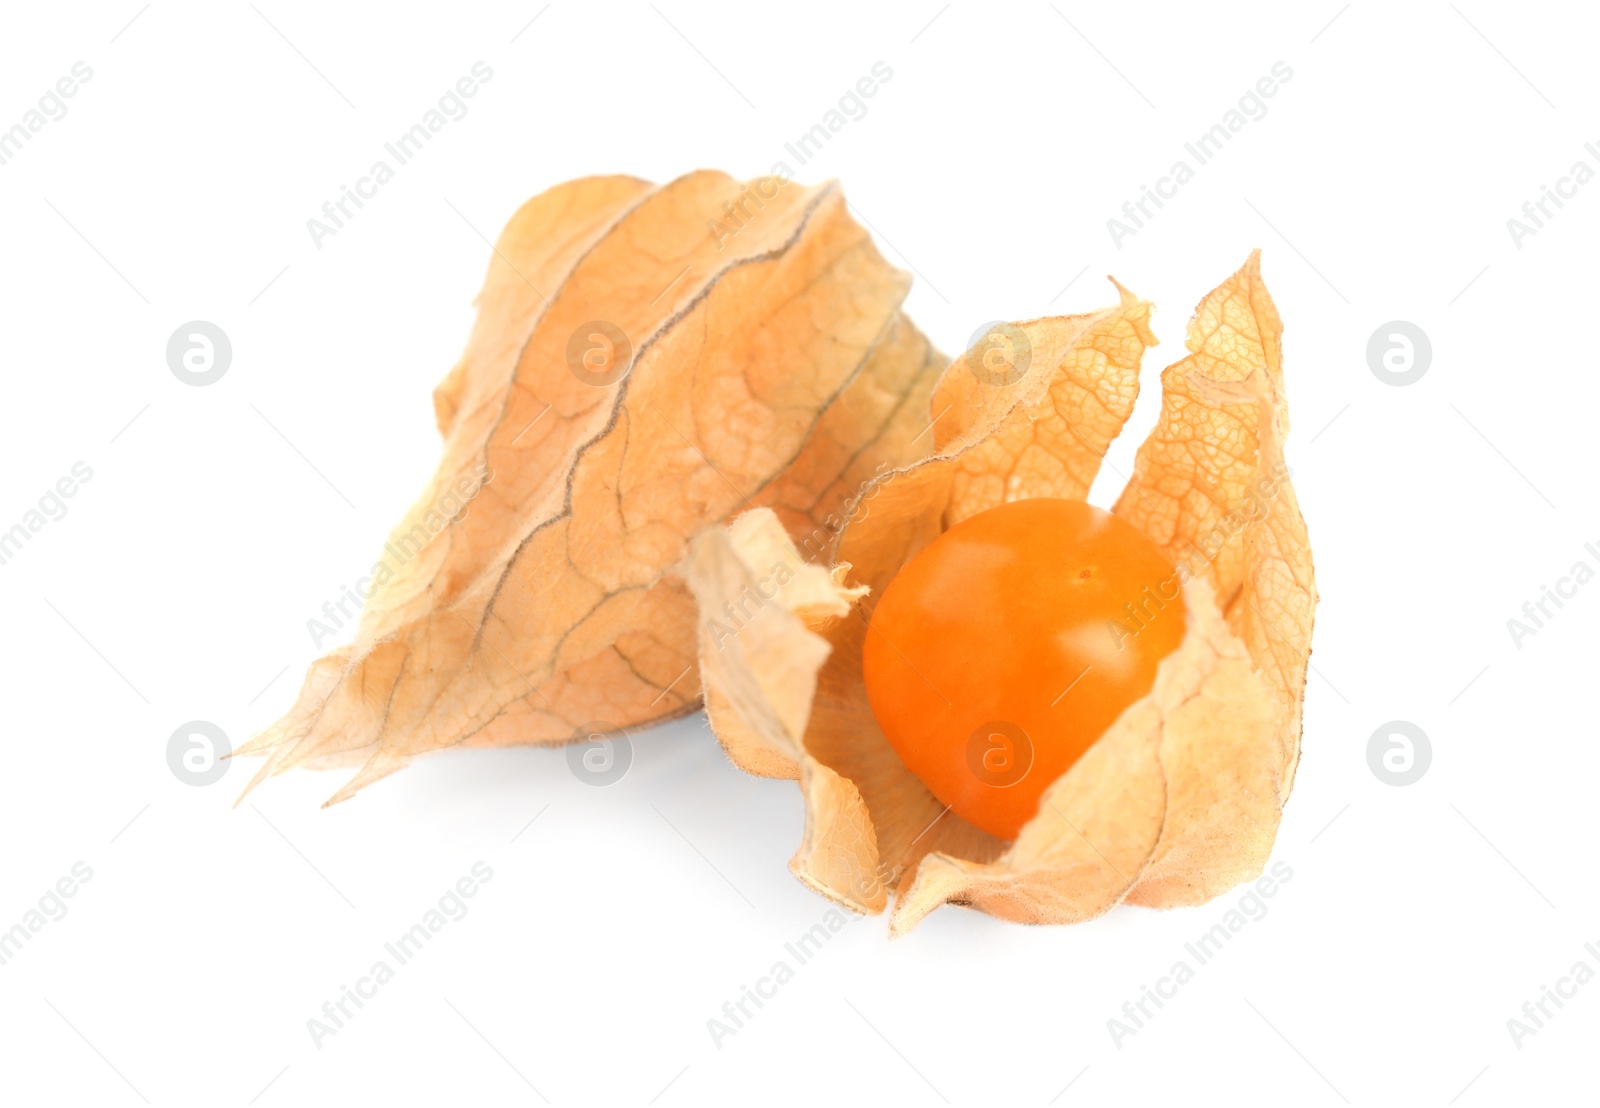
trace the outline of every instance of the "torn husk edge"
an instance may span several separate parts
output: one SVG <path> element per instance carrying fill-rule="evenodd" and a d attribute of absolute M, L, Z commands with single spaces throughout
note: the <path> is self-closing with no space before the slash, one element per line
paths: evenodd
<path fill-rule="evenodd" d="M 744 562 L 741 572 L 709 572 L 710 553 L 738 562 L 740 543 L 712 532 L 694 545 L 684 567 L 702 614 L 701 647 L 711 725 L 735 762 L 756 772 L 802 779 L 808 829 L 791 868 L 811 886 L 861 912 L 884 909 L 883 884 L 900 889 L 890 929 L 902 935 L 940 903 L 955 902 L 1021 922 L 1077 922 L 1103 913 L 1123 899 L 1154 907 L 1202 902 L 1258 874 L 1268 857 L 1298 755 L 1300 702 L 1315 594 L 1303 522 L 1284 473 L 1235 551 L 1183 576 L 1190 625 L 1179 649 L 1163 662 L 1151 693 L 1128 708 L 1102 739 L 1047 791 L 1039 813 L 1012 844 L 982 842 L 943 819 L 943 849 L 914 852 L 915 841 L 885 859 L 873 814 L 856 783 L 812 755 L 812 745 L 831 736 L 802 705 L 830 706 L 817 693 L 822 669 L 859 674 L 860 613 L 811 628 L 783 603 L 784 591 L 735 630 L 712 628 L 705 615 L 735 601 L 772 568 Z M 959 358 L 934 393 L 968 400 L 943 436 L 939 456 L 883 476 L 839 538 L 839 557 L 859 563 L 851 577 L 881 591 L 894 572 L 956 517 L 1026 495 L 1084 496 L 1106 447 L 1131 409 L 1148 307 L 1123 290 L 1123 304 L 1099 314 L 1014 325 L 1045 340 L 1051 373 L 1005 397 L 1003 389 L 973 390 Z M 1287 423 L 1279 361 L 1279 323 L 1253 257 L 1201 303 L 1189 330 L 1190 355 L 1163 374 L 1163 409 L 1118 511 L 1163 487 L 1162 449 L 1181 450 L 1185 430 L 1227 428 L 1254 456 L 1251 467 L 1194 464 L 1182 477 L 1222 509 L 1187 520 L 1185 499 L 1167 496 L 1175 510 L 1165 530 L 1153 512 L 1142 526 L 1165 550 L 1223 517 L 1239 485 L 1280 468 Z M 882 742 L 865 704 L 833 704 L 828 723 L 876 754 L 867 776 L 880 799 L 920 787 Z M 1016 464 L 1031 449 L 1035 487 L 985 481 L 987 466 Z M 1101 427 L 1051 426 L 1067 419 L 1074 390 L 1100 403 Z M 1271 594 L 1270 608 L 1291 614 L 1287 631 L 1243 619 Z M 1106 348 L 1119 323 L 1138 332 L 1119 359 Z M 735 525 L 752 532 L 769 526 L 745 516 Z"/>

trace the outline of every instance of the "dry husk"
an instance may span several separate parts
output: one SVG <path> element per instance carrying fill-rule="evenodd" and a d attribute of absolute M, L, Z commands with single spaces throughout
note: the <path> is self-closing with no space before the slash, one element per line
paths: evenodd
<path fill-rule="evenodd" d="M 910 279 L 884 261 L 832 184 L 808 188 L 773 177 L 743 183 L 716 172 L 697 172 L 660 187 L 627 176 L 584 179 L 551 189 L 521 207 L 497 240 L 466 352 L 434 393 L 444 452 L 435 476 L 386 544 L 353 642 L 312 664 L 293 708 L 237 752 L 267 756 L 251 784 L 296 766 L 360 768 L 329 803 L 344 799 L 424 753 L 456 745 L 559 744 L 598 730 L 621 731 L 672 719 L 699 707 L 694 608 L 681 579 L 668 572 L 683 556 L 689 537 L 740 510 L 770 505 L 802 547 L 819 553 L 832 541 L 845 506 L 874 473 L 927 454 L 926 401 L 944 361 L 900 311 Z M 620 329 L 634 351 L 631 372 L 598 385 L 571 370 L 570 341 L 584 340 L 598 320 Z"/>
<path fill-rule="evenodd" d="M 705 704 L 713 731 L 734 762 L 754 774 L 798 780 L 805 800 L 806 830 L 790 867 L 808 886 L 862 913 L 892 909 L 891 932 L 902 935 L 943 902 L 1029 923 L 1085 921 L 1125 900 L 1157 908 L 1202 902 L 1261 872 L 1295 776 L 1316 590 L 1306 529 L 1288 478 L 1279 317 L 1260 277 L 1258 254 L 1200 303 L 1188 332 L 1189 355 L 1164 371 L 1161 414 L 1115 507 L 1178 565 L 1189 615 L 1185 640 L 1161 665 L 1154 686 L 1057 782 L 1014 842 L 1001 842 L 950 813 L 905 769 L 874 722 L 863 687 L 861 649 L 875 599 L 904 564 L 947 527 L 991 506 L 1026 497 L 1085 498 L 1135 402 L 1151 307 L 1118 285 L 1119 303 L 1099 312 L 1016 323 L 948 366 L 901 312 L 910 278 L 887 264 L 848 212 L 838 188 L 697 172 L 660 187 L 629 177 L 588 178 L 556 187 L 524 204 L 497 239 L 467 349 L 433 397 L 444 450 L 435 476 L 386 543 L 353 641 L 312 664 L 294 706 L 237 753 L 266 756 L 251 784 L 295 766 L 359 768 L 329 802 L 345 799 L 423 753 L 457 745 L 554 744 L 661 723 Z M 588 360 L 595 332 L 625 336 L 615 363 Z"/>
<path fill-rule="evenodd" d="M 1164 371 L 1162 413 L 1114 510 L 1144 531 L 1178 565 L 1188 612 L 1186 639 L 1161 665 L 1152 692 L 1130 707 L 1084 757 L 1046 790 L 1038 814 L 1010 844 L 995 839 L 946 810 L 902 764 L 873 720 L 863 686 L 861 652 L 874 598 L 910 558 L 948 526 L 996 504 L 1029 497 L 1084 498 L 1134 404 L 1150 306 L 1119 287 L 1121 303 L 1098 313 L 1015 323 L 1009 357 L 1020 367 L 1019 345 L 1032 363 L 1017 381 L 969 370 L 969 360 L 992 355 L 986 345 L 958 358 L 933 391 L 937 454 L 883 474 L 854 508 L 836 543 L 833 572 L 805 564 L 775 517 L 758 511 L 696 537 L 682 568 L 700 611 L 700 660 L 711 726 L 733 760 L 751 772 L 799 779 L 807 807 L 806 835 L 790 866 L 807 885 L 860 912 L 881 912 L 896 891 L 891 930 L 902 935 L 941 903 L 960 903 L 1017 922 L 1060 923 L 1092 919 L 1124 900 L 1155 907 L 1200 903 L 1260 873 L 1271 849 L 1298 759 L 1303 691 L 1316 596 L 1307 535 L 1282 459 L 1288 426 L 1281 374 L 1281 325 L 1254 256 L 1201 303 L 1188 329 L 1189 356 Z M 722 617 L 731 607 L 742 614 L 737 626 Z"/>

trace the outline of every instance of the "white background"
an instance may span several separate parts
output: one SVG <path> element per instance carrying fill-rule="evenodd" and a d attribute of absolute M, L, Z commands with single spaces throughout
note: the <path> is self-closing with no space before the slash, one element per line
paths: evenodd
<path fill-rule="evenodd" d="M 0 573 L 6 723 L 0 785 L 0 929 L 18 921 L 79 860 L 94 876 L 0 974 L 0 1101 L 19 1104 L 940 1104 L 1497 1104 L 1590 1102 L 1600 983 L 1587 985 L 1519 1049 L 1505 1023 L 1600 941 L 1594 874 L 1595 650 L 1600 584 L 1589 584 L 1519 650 L 1505 624 L 1600 540 L 1593 498 L 1597 181 L 1517 248 L 1505 223 L 1599 141 L 1591 20 L 1575 6 L 1391 5 L 844 4 L 400 7 L 122 1 L 102 5 L 9 5 L 1 23 L 0 126 L 10 126 L 81 59 L 94 77 L 0 172 L 0 318 L 4 371 L 0 529 L 17 522 L 79 460 L 95 475 Z M 1105 305 L 1109 272 L 1159 306 L 1143 399 L 1095 495 L 1109 504 L 1158 406 L 1157 370 L 1180 355 L 1189 310 L 1257 245 L 1284 321 L 1295 480 L 1313 538 L 1321 596 L 1300 774 L 1275 853 L 1295 874 L 1255 921 L 1120 1048 L 1106 1025 L 1238 899 L 1163 914 L 1128 907 L 1076 929 L 1023 928 L 948 908 L 893 945 L 881 917 L 852 923 L 720 1049 L 705 1025 L 827 910 L 785 870 L 803 823 L 797 788 L 733 770 L 696 716 L 637 738 L 632 773 L 606 790 L 578 783 L 559 750 L 450 751 L 322 812 L 339 777 L 295 771 L 230 808 L 253 762 L 200 789 L 168 772 L 167 737 L 185 720 L 212 720 L 238 745 L 287 707 L 314 649 L 305 622 L 361 572 L 436 463 L 430 391 L 462 349 L 492 236 L 522 200 L 569 177 L 621 171 L 661 181 L 702 165 L 754 177 L 782 158 L 804 182 L 837 176 L 888 258 L 917 275 L 908 313 L 951 353 L 982 323 Z M 304 225 L 480 59 L 495 75 L 454 122 L 320 250 Z M 479 859 L 495 872 L 469 908 L 319 1050 L 305 1026 Z M 1294 78 L 1145 228 L 1117 248 L 1105 224 L 1281 60 Z M 194 318 L 217 322 L 233 341 L 232 368 L 210 388 L 180 384 L 164 363 L 168 335 Z M 1373 330 L 1398 318 L 1432 337 L 1432 367 L 1409 388 L 1379 382 L 1364 355 Z M 1394 788 L 1367 768 L 1368 736 L 1394 718 L 1426 731 L 1434 760 L 1420 783 Z M 895 75 L 809 166 L 783 152 L 879 60 Z"/>

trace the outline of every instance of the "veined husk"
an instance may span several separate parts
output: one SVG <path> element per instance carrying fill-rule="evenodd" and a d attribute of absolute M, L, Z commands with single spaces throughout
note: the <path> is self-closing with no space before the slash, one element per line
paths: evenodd
<path fill-rule="evenodd" d="M 1039 813 L 1011 844 L 995 839 L 948 812 L 902 764 L 873 720 L 862 678 L 861 649 L 875 597 L 911 557 L 951 524 L 1004 501 L 1043 496 L 1083 499 L 1134 404 L 1141 353 L 1151 344 L 1147 304 L 1119 287 L 1121 303 L 1098 313 L 1016 323 L 1031 352 L 1031 370 L 1012 384 L 986 384 L 968 368 L 978 349 L 958 358 L 941 379 L 930 402 L 938 453 L 881 476 L 855 507 L 837 541 L 833 572 L 803 564 L 774 518 L 758 511 L 696 537 L 682 568 L 701 613 L 699 647 L 710 723 L 732 760 L 753 773 L 799 779 L 806 801 L 806 831 L 790 867 L 807 885 L 860 912 L 881 912 L 896 891 L 891 933 L 903 934 L 941 903 L 962 903 L 1013 921 L 1062 923 L 1091 919 L 1124 900 L 1155 907 L 1200 903 L 1260 873 L 1271 849 L 1298 759 L 1301 704 L 1316 596 L 1307 535 L 1281 459 L 1288 427 L 1281 372 L 1280 324 L 1253 254 L 1242 269 L 1202 301 L 1188 330 L 1189 356 L 1165 370 L 1161 419 L 1143 446 L 1115 511 L 1143 530 L 1179 567 L 1189 617 L 1185 640 L 1160 666 L 1155 683 L 1043 797 Z"/>
<path fill-rule="evenodd" d="M 434 478 L 386 544 L 353 641 L 314 663 L 290 712 L 237 751 L 267 757 L 252 783 L 293 767 L 361 767 L 330 802 L 341 800 L 426 752 L 457 745 L 553 744 L 662 722 L 699 707 L 694 607 L 681 579 L 670 572 L 697 531 L 754 505 L 772 506 L 802 549 L 819 554 L 831 543 L 844 508 L 873 473 L 928 454 L 925 406 L 943 360 L 900 311 L 910 278 L 885 262 L 832 183 L 811 188 L 769 177 L 746 183 L 704 170 L 659 187 L 630 177 L 588 178 L 556 187 L 523 205 L 496 241 L 467 350 L 433 397 L 445 451 Z M 631 372 L 613 383 L 589 384 L 570 369 L 570 341 L 596 320 L 620 327 L 635 351 Z"/>

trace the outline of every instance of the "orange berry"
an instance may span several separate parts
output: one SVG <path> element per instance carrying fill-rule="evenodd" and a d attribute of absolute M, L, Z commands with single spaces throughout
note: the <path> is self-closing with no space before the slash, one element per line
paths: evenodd
<path fill-rule="evenodd" d="M 1124 520 L 1084 502 L 1033 498 L 986 510 L 952 527 L 915 556 L 885 588 L 872 615 L 864 650 L 864 682 L 875 719 L 907 768 L 958 816 L 1000 838 L 1013 839 L 1034 814 L 1045 789 L 1076 762 L 1127 707 L 1150 691 L 1159 662 L 1179 645 L 1186 630 L 1185 610 L 1176 569 L 1150 539 Z"/>

